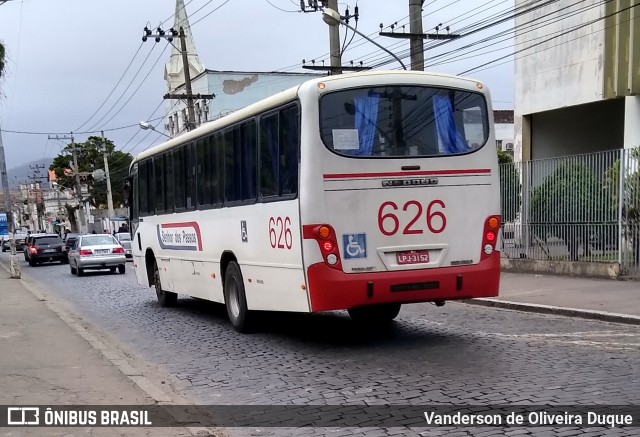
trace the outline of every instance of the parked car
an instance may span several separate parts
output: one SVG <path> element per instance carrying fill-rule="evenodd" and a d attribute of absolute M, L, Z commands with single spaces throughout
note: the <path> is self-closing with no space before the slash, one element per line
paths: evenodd
<path fill-rule="evenodd" d="M 58 234 L 37 234 L 28 237 L 28 246 L 25 246 L 27 260 L 32 267 L 45 262 L 60 261 L 58 262 L 66 263 L 67 259 L 62 240 Z"/>
<path fill-rule="evenodd" d="M 2 248 L 2 252 L 5 252 L 10 249 L 10 244 L 9 235 L 3 235 L 2 238 L 1 244 Z"/>
<path fill-rule="evenodd" d="M 25 240 L 27 236 L 26 234 L 14 233 L 14 238 L 16 249 L 16 251 L 24 251 Z M 2 252 L 6 252 L 11 250 L 10 244 L 10 240 L 9 235 L 5 235 L 2 239 Z"/>
<path fill-rule="evenodd" d="M 23 248 L 23 252 L 25 261 L 29 262 L 29 251 L 33 244 L 35 240 L 35 237 L 39 236 L 43 236 L 47 234 L 37 233 L 31 233 L 33 234 L 28 234 L 25 240 L 25 244 Z"/>
<path fill-rule="evenodd" d="M 64 236 L 63 240 L 65 248 L 65 252 L 67 256 L 67 260 L 68 259 L 68 255 L 71 248 L 74 244 L 77 239 L 80 235 L 81 234 L 75 233 L 69 233 Z"/>
<path fill-rule="evenodd" d="M 121 275 L 125 273 L 126 258 L 124 249 L 113 236 L 102 234 L 94 234 L 92 235 L 82 235 L 77 238 L 69 253 L 69 263 L 71 273 L 80 276 L 84 275 L 85 270 L 95 270 L 108 269 L 115 274 L 116 268 Z"/>
<path fill-rule="evenodd" d="M 125 257 L 132 260 L 131 237 L 129 233 L 115 233 L 114 236 L 118 242 L 125 250 Z"/>

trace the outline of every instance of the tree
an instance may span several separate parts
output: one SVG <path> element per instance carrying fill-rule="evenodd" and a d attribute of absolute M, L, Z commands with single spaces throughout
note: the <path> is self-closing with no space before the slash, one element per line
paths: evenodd
<path fill-rule="evenodd" d="M 587 165 L 572 160 L 558 165 L 556 169 L 544 179 L 543 183 L 533 190 L 530 206 L 530 222 L 532 226 L 532 231 L 539 237 L 546 240 L 547 236 L 555 236 L 564 240 L 567 245 L 571 261 L 578 261 L 578 246 L 582 243 L 586 253 L 588 253 L 589 237 L 598 232 L 598 223 L 594 223 L 594 218 L 600 218 L 603 223 L 609 223 L 615 216 L 615 209 L 611 207 L 611 202 L 607 200 L 608 193 L 603 188 L 602 182 Z"/>
<path fill-rule="evenodd" d="M 623 187 L 622 224 L 624 227 L 624 233 L 631 243 L 632 247 L 632 257 L 635 264 L 640 264 L 640 171 L 639 167 L 640 159 L 640 147 L 633 149 L 627 149 L 622 152 L 628 153 L 623 172 L 624 176 Z M 617 210 L 620 202 L 620 159 L 617 159 L 607 170 L 605 176 L 605 186 L 611 197 L 611 207 Z"/>
<path fill-rule="evenodd" d="M 498 159 L 500 166 L 500 189 L 501 209 L 502 219 L 503 223 L 510 222 L 516 219 L 521 205 L 521 190 L 520 175 L 515 163 L 514 164 L 513 159 L 508 153 L 498 150 Z"/>
<path fill-rule="evenodd" d="M 78 165 L 82 183 L 88 184 L 89 202 L 94 206 L 100 208 L 106 208 L 107 203 L 106 194 L 106 180 L 95 181 L 91 173 L 96 170 L 104 170 L 103 147 L 102 137 L 91 136 L 83 143 L 76 143 Z M 123 194 L 126 177 L 133 157 L 128 153 L 117 151 L 112 141 L 105 139 L 105 144 L 110 173 L 113 200 L 115 208 L 124 204 Z M 75 189 L 76 180 L 73 165 L 73 154 L 72 145 L 67 145 L 59 155 L 55 157 L 49 169 L 54 171 L 61 187 L 69 189 Z"/>

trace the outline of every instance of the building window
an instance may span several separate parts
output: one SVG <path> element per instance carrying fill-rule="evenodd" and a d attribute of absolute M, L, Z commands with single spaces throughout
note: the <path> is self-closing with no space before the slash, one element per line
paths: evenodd
<path fill-rule="evenodd" d="M 200 104 L 201 103 L 197 102 L 195 104 L 196 122 L 197 126 L 201 125 L 201 111 Z"/>

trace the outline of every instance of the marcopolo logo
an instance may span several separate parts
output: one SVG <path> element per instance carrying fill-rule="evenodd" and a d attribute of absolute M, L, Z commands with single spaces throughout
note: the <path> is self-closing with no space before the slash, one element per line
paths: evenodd
<path fill-rule="evenodd" d="M 200 229 L 197 222 L 183 222 L 181 223 L 170 223 L 157 225 L 157 233 L 159 244 L 162 249 L 177 250 L 202 251 L 202 242 Z"/>

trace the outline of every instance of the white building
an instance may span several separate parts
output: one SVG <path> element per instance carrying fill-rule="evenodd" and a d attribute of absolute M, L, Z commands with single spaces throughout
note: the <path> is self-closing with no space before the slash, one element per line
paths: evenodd
<path fill-rule="evenodd" d="M 515 94 L 515 160 L 528 160 L 640 146 L 640 8 L 632 6 L 634 0 L 618 0 L 603 2 L 599 0 L 561 0 L 516 17 Z M 516 0 L 516 8 L 536 7 L 531 0 Z"/>
<path fill-rule="evenodd" d="M 515 133 L 514 122 L 514 110 L 494 110 L 494 122 L 496 145 L 498 150 L 508 152 L 513 158 L 514 150 Z"/>

